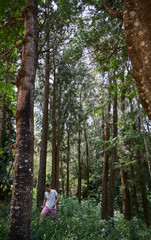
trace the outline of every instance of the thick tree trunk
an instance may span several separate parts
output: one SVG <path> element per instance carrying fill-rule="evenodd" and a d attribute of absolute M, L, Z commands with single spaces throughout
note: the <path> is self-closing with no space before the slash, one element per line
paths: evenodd
<path fill-rule="evenodd" d="M 67 146 L 67 179 L 66 194 L 68 198 L 69 196 L 69 168 L 70 154 L 70 129 L 68 129 L 67 135 L 68 133 Z"/>
<path fill-rule="evenodd" d="M 4 94 L 2 99 L 2 103 L 0 117 L 0 146 L 1 148 L 2 138 L 2 133 L 4 121 L 4 117 L 5 103 L 6 94 Z"/>
<path fill-rule="evenodd" d="M 84 131 L 85 131 L 85 136 L 86 150 L 86 172 L 87 186 L 87 198 L 89 194 L 89 146 L 87 136 L 87 134 L 86 127 Z"/>
<path fill-rule="evenodd" d="M 109 154 L 107 148 L 107 146 L 104 147 L 103 165 L 103 169 L 102 184 L 102 201 L 101 206 L 102 204 L 101 211 L 101 219 L 105 219 L 106 220 L 108 219 L 107 206 L 108 200 L 107 202 L 108 194 L 107 196 L 108 188 L 108 164 Z M 104 143 L 108 141 L 109 141 L 110 135 L 109 123 L 107 122 L 106 121 L 105 136 L 105 141 Z M 109 121 L 110 107 L 110 103 L 108 104 L 107 115 L 107 121 Z"/>
<path fill-rule="evenodd" d="M 129 56 L 131 60 L 133 68 L 134 76 L 139 91 L 139 95 L 143 106 L 150 119 L 151 119 L 151 70 L 150 72 L 151 66 L 151 16 L 150 12 L 151 8 L 151 1 L 147 0 L 141 1 L 143 0 L 125 0 L 124 8 L 123 13 L 123 17 L 125 28 L 125 34 Z"/>
<path fill-rule="evenodd" d="M 32 203 L 33 176 L 33 138 L 34 134 L 33 123 L 33 117 L 34 95 L 34 85 L 36 70 L 37 43 L 37 0 L 26 0 L 25 19 L 25 24 L 24 41 L 22 55 L 21 69 L 18 78 L 17 82 L 18 90 L 17 103 L 16 116 L 16 144 L 15 163 L 13 185 L 13 189 L 11 202 L 10 219 L 8 235 L 8 240 L 16 240 L 25 239 L 29 238 L 30 232 L 31 221 Z"/>
<path fill-rule="evenodd" d="M 55 54 L 54 52 L 53 59 L 53 73 L 54 77 L 53 88 L 53 107 L 52 112 L 53 116 L 52 137 L 52 184 L 51 184 L 53 189 L 54 188 L 56 187 L 56 69 L 55 58 Z"/>
<path fill-rule="evenodd" d="M 45 185 L 46 177 L 46 166 L 47 148 L 47 144 L 48 126 L 48 111 L 49 93 L 49 85 L 50 65 L 49 63 L 50 55 L 49 51 L 48 51 L 46 55 L 46 62 L 45 75 L 45 79 L 44 98 L 44 107 L 43 112 L 42 129 L 41 144 L 40 155 L 40 159 L 38 175 L 37 184 L 37 205 L 38 207 L 42 205 L 44 196 Z M 47 48 L 49 49 L 49 35 L 48 37 L 47 44 Z"/>
<path fill-rule="evenodd" d="M 141 191 L 142 195 L 142 199 L 144 214 L 145 221 L 147 226 L 150 226 L 150 223 L 149 210 L 147 196 L 145 181 L 145 180 L 142 169 L 143 168 L 141 158 L 141 153 L 139 147 L 136 152 L 138 163 L 139 176 L 140 182 Z"/>
<path fill-rule="evenodd" d="M 114 181 L 115 175 L 114 164 L 117 158 L 117 149 L 116 145 L 115 145 L 112 150 L 111 156 L 110 169 L 109 185 L 108 196 L 108 217 L 113 217 L 114 215 Z M 114 94 L 113 112 L 113 137 L 114 139 L 117 138 L 117 119 L 118 121 L 117 116 L 117 87 L 116 85 L 116 90 Z M 114 82 L 115 84 L 117 83 L 115 82 Z"/>
<path fill-rule="evenodd" d="M 78 136 L 78 200 L 80 204 L 81 202 L 81 172 L 82 168 L 81 163 L 81 129 L 79 129 Z"/>

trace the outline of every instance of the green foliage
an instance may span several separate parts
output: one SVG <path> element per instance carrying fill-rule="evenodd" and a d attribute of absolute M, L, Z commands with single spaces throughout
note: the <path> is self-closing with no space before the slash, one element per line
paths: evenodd
<path fill-rule="evenodd" d="M 76 198 L 65 198 L 61 197 L 58 206 L 58 210 L 57 214 L 54 218 L 50 215 L 46 215 L 41 225 L 39 225 L 39 215 L 40 211 L 36 208 L 34 203 L 32 219 L 31 234 L 31 240 L 63 240 L 67 239 L 80 240 L 119 240 L 149 240 L 151 236 L 151 230 L 144 225 L 141 221 L 134 218 L 130 221 L 126 221 L 123 217 L 119 212 L 115 212 L 114 225 L 112 219 L 108 222 L 102 221 L 100 218 L 100 204 L 97 204 L 95 200 L 92 199 L 84 201 L 80 204 L 78 202 Z M 8 204 L 4 204 L 0 203 L 0 233 L 1 239 L 5 240 L 7 237 L 8 223 L 9 217 L 8 219 L 9 208 Z"/>

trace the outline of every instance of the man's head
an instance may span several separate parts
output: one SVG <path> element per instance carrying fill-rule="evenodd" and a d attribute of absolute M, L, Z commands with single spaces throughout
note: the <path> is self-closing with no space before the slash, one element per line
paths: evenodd
<path fill-rule="evenodd" d="M 51 191 L 50 186 L 49 184 L 45 184 L 45 189 L 48 193 L 49 192 Z"/>

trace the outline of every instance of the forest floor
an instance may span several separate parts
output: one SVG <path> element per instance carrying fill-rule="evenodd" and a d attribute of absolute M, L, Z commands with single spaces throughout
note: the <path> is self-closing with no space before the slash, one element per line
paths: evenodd
<path fill-rule="evenodd" d="M 49 215 L 46 216 L 40 226 L 39 223 L 39 216 L 40 210 L 36 208 L 36 205 L 34 201 L 33 208 L 33 215 L 31 232 L 32 232 L 31 240 L 89 240 L 101 240 L 105 239 L 120 240 L 151 240 L 151 228 L 147 228 L 147 226 L 140 220 L 134 218 L 130 221 L 126 221 L 123 217 L 123 215 L 118 211 L 115 212 L 114 227 L 101 220 L 100 215 L 101 211 L 100 204 L 97 204 L 95 200 L 84 200 L 80 205 L 77 200 L 77 199 L 73 197 L 69 198 L 65 198 L 61 197 L 58 206 L 58 212 L 54 218 Z M 3 240 L 7 239 L 7 235 L 9 218 L 9 203 L 0 202 L 0 239 Z"/>

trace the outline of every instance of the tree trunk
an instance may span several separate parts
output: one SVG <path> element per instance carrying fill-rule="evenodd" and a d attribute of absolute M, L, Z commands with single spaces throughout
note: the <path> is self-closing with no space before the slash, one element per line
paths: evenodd
<path fill-rule="evenodd" d="M 122 208 L 123 214 L 125 218 L 125 219 L 130 220 L 131 218 L 131 209 L 130 198 L 130 194 L 129 189 L 127 185 L 127 172 L 121 167 L 120 171 L 121 177 L 122 193 Z"/>
<path fill-rule="evenodd" d="M 70 129 L 68 129 L 67 135 L 68 133 L 67 146 L 67 190 L 66 188 L 67 193 L 67 197 L 69 197 L 69 167 L 70 153 Z"/>
<path fill-rule="evenodd" d="M 89 194 L 89 146 L 87 138 L 87 134 L 86 127 L 84 131 L 85 131 L 85 136 L 86 150 L 86 172 L 87 186 L 87 198 Z"/>
<path fill-rule="evenodd" d="M 80 204 L 81 202 L 81 129 L 79 129 L 78 138 L 78 200 Z"/>
<path fill-rule="evenodd" d="M 13 189 L 11 203 L 10 218 L 8 236 L 8 240 L 13 240 L 26 239 L 30 237 L 30 228 L 31 224 L 32 202 L 33 176 L 33 138 L 34 134 L 33 121 L 34 91 L 34 85 L 36 70 L 37 43 L 37 0 L 26 0 L 25 19 L 25 23 L 24 42 L 23 46 L 22 55 L 21 69 L 18 76 L 17 82 L 18 92 L 17 98 L 16 121 L 16 144 L 15 163 L 13 185 Z"/>
<path fill-rule="evenodd" d="M 4 117 L 5 103 L 6 94 L 3 95 L 1 110 L 0 119 L 0 146 L 1 148 L 2 140 L 2 134 L 4 121 Z"/>
<path fill-rule="evenodd" d="M 46 167 L 47 149 L 47 144 L 48 126 L 48 111 L 49 93 L 49 81 L 50 67 L 49 63 L 50 55 L 49 51 L 48 51 L 46 55 L 46 61 L 45 76 L 45 80 L 44 99 L 44 107 L 43 111 L 42 130 L 41 143 L 40 158 L 39 169 L 38 173 L 37 186 L 37 205 L 38 207 L 42 205 L 44 196 L 45 185 L 46 177 Z M 49 37 L 48 35 L 47 44 L 47 48 L 49 49 Z"/>
<path fill-rule="evenodd" d="M 61 140 L 60 133 L 60 127 L 61 111 L 61 96 L 62 92 L 61 87 L 61 82 L 59 85 L 59 93 L 58 108 L 58 114 L 57 129 L 57 147 L 56 151 L 57 149 L 56 164 L 56 168 L 55 173 L 56 171 L 55 178 L 55 187 L 58 192 L 59 190 L 59 161 L 60 145 Z"/>
<path fill-rule="evenodd" d="M 142 167 L 141 154 L 139 147 L 136 152 L 138 163 L 139 176 L 141 189 L 142 197 L 142 201 L 143 205 L 144 215 L 145 221 L 147 226 L 150 226 L 150 223 L 149 210 L 147 196 L 145 181 L 145 179 L 142 171 L 143 165 Z"/>
<path fill-rule="evenodd" d="M 150 72 L 151 66 L 151 40 L 150 42 L 151 36 L 151 16 L 150 12 L 151 8 L 151 1 L 147 0 L 141 1 L 143 0 L 125 0 L 124 8 L 123 13 L 123 17 L 125 28 L 125 34 L 129 56 L 131 60 L 133 68 L 134 76 L 139 91 L 139 95 L 143 106 L 150 119 L 151 119 L 151 70 Z"/>
<path fill-rule="evenodd" d="M 109 156 L 107 148 L 107 144 L 105 147 L 104 145 L 103 167 L 102 185 L 102 203 L 101 214 L 101 218 L 106 220 L 108 219 L 107 206 L 107 199 L 108 195 L 107 197 L 108 181 L 108 160 Z M 109 141 L 110 135 L 109 123 L 107 122 L 106 121 L 105 135 L 105 139 L 104 144 L 107 141 Z M 109 121 L 110 107 L 110 103 L 108 104 L 107 115 L 107 121 Z"/>
<path fill-rule="evenodd" d="M 139 213 L 138 202 L 137 193 L 135 181 L 134 170 L 132 163 L 131 165 L 131 171 L 133 183 L 133 192 L 135 204 L 135 207 L 138 218 L 139 217 Z"/>
<path fill-rule="evenodd" d="M 110 171 L 109 183 L 108 198 L 108 217 L 114 217 L 114 179 L 115 175 L 114 164 L 117 158 L 117 148 L 116 143 L 112 150 L 111 154 Z M 116 88 L 114 95 L 113 112 L 113 137 L 114 139 L 117 138 L 117 119 L 118 121 L 117 116 L 117 86 L 115 86 Z M 113 83 L 116 85 L 116 82 Z"/>
<path fill-rule="evenodd" d="M 54 77 L 53 88 L 53 108 L 52 112 L 53 116 L 52 135 L 52 188 L 55 188 L 56 186 L 56 70 L 55 57 L 55 53 L 53 53 L 53 73 Z"/>

